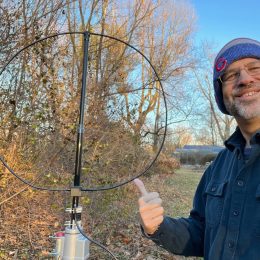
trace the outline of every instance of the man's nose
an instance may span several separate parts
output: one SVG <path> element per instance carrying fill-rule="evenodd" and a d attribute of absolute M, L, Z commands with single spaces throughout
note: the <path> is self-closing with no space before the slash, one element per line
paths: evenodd
<path fill-rule="evenodd" d="M 245 69 L 241 69 L 240 72 L 237 84 L 239 85 L 237 86 L 243 85 L 241 86 L 246 85 L 254 81 L 254 78 L 249 74 L 248 73 Z"/>

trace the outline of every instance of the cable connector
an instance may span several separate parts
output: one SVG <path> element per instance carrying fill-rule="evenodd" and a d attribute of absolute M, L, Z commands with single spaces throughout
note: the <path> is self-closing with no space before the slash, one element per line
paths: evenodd
<path fill-rule="evenodd" d="M 71 187 L 70 192 L 71 190 L 71 197 L 81 197 L 82 195 L 82 190 L 81 186 L 73 186 L 75 187 Z"/>

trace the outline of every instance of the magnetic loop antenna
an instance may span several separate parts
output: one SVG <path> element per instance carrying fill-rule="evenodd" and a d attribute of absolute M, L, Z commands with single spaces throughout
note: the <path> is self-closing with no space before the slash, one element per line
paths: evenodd
<path fill-rule="evenodd" d="M 0 71 L 0 86 L 2 90 L 1 101 L 2 120 L 1 125 L 2 131 L 9 132 L 9 143 L 23 137 L 22 155 L 25 161 L 30 161 L 30 171 L 38 172 L 42 176 L 36 178 L 42 189 L 49 189 L 44 185 L 53 181 L 52 190 L 69 190 L 58 187 L 58 183 L 71 183 L 71 172 L 75 172 L 74 183 L 77 187 L 81 183 L 82 191 L 95 191 L 111 189 L 121 186 L 146 173 L 154 163 L 162 149 L 166 134 L 167 114 L 166 97 L 158 74 L 148 58 L 136 48 L 128 43 L 114 37 L 90 32 L 64 32 L 40 39 L 26 46 L 16 53 Z M 98 39 L 102 39 L 101 54 L 97 52 Z"/>
<path fill-rule="evenodd" d="M 159 75 L 149 59 L 135 47 L 124 41 L 111 36 L 85 31 L 87 32 L 67 32 L 51 35 L 37 40 L 18 51 L 6 64 L 0 72 L 0 86 L 1 90 L 0 101 L 0 127 L 1 135 L 5 137 L 0 148 L 3 151 L 15 144 L 19 165 L 10 166 L 2 155 L 0 159 L 9 172 L 25 184 L 39 190 L 62 191 L 70 191 L 72 199 L 72 208 L 78 208 L 79 199 L 83 191 L 97 191 L 113 189 L 128 183 L 146 173 L 156 161 L 162 149 L 165 140 L 167 124 L 167 111 L 166 98 Z M 75 221 L 77 216 L 72 211 L 71 224 Z M 74 172 L 74 180 L 70 173 Z"/>

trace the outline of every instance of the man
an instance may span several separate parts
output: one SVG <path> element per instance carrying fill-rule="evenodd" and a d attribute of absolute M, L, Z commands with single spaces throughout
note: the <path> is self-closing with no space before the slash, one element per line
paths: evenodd
<path fill-rule="evenodd" d="M 134 180 L 143 196 L 139 199 L 139 210 L 143 232 L 146 236 L 160 246 L 175 254 L 190 256 L 203 256 L 207 260 L 229 260 L 233 259 L 246 260 L 260 260 L 260 254 L 260 120 L 260 42 L 245 38 L 239 38 L 227 43 L 220 51 L 215 60 L 213 80 L 216 100 L 219 108 L 223 113 L 233 115 L 237 121 L 238 127 L 231 137 L 225 143 L 226 147 L 206 170 L 197 188 L 195 195 L 192 209 L 188 218 L 175 219 L 163 215 L 163 210 L 158 193 L 153 192 L 148 193 L 140 180 Z"/>

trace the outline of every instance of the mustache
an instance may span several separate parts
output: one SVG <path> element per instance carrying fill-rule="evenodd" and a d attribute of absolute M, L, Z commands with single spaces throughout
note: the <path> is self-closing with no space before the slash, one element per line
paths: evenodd
<path fill-rule="evenodd" d="M 251 83 L 239 86 L 233 90 L 233 94 L 236 95 L 238 95 L 244 92 L 253 91 L 260 91 L 260 82 L 254 82 L 252 83 Z"/>

